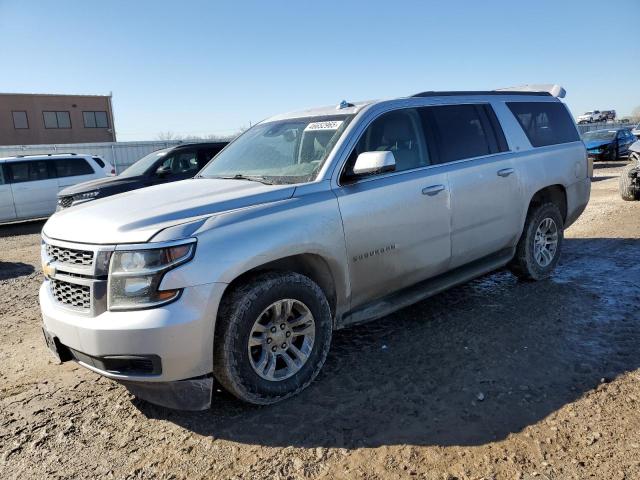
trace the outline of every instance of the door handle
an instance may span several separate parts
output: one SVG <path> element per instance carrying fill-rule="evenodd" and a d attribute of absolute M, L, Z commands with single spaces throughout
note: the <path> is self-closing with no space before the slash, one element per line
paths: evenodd
<path fill-rule="evenodd" d="M 433 185 L 422 189 L 422 194 L 425 195 L 433 196 L 437 194 L 445 189 L 445 186 L 441 184 L 437 184 L 439 185 Z"/>
<path fill-rule="evenodd" d="M 497 175 L 503 177 L 507 177 L 513 173 L 514 173 L 515 170 L 512 168 L 504 168 L 506 169 L 502 169 L 497 172 Z"/>

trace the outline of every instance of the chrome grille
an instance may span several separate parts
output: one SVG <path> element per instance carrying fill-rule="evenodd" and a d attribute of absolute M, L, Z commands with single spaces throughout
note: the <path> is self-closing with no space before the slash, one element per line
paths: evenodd
<path fill-rule="evenodd" d="M 49 279 L 52 296 L 60 303 L 69 306 L 79 308 L 85 310 L 89 310 L 91 306 L 91 290 L 89 286 L 79 285 L 60 280 Z"/>
<path fill-rule="evenodd" d="M 47 256 L 51 259 L 57 262 L 75 265 L 90 266 L 92 265 L 94 252 L 90 251 L 70 249 L 47 244 L 46 249 Z"/>
<path fill-rule="evenodd" d="M 70 208 L 73 202 L 73 196 L 62 196 L 64 197 L 59 197 L 58 201 L 58 205 L 62 208 Z"/>

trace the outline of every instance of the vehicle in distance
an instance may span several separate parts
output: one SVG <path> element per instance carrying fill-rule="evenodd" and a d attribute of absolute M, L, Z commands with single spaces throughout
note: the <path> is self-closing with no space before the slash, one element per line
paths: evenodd
<path fill-rule="evenodd" d="M 47 217 L 56 211 L 56 200 L 59 190 L 80 182 L 97 179 L 103 179 L 112 174 L 113 166 L 100 157 L 86 154 L 69 153 L 34 155 L 0 158 L 0 223 L 33 219 Z"/>
<path fill-rule="evenodd" d="M 583 134 L 582 138 L 586 146 L 589 158 L 595 161 L 613 161 L 628 155 L 629 146 L 637 140 L 628 128 L 614 128 L 612 129 L 605 129 L 590 131 Z"/>
<path fill-rule="evenodd" d="M 47 343 L 62 360 L 75 360 L 98 373 L 124 383 L 137 396 L 172 408 L 199 409 L 209 406 L 214 380 L 241 400 L 255 404 L 271 404 L 296 394 L 310 384 L 324 364 L 335 329 L 375 319 L 448 288 L 507 265 L 522 280 L 540 280 L 550 275 L 561 253 L 564 229 L 578 219 L 591 193 L 586 151 L 567 107 L 549 91 L 561 97 L 565 90 L 558 86 L 526 86 L 485 92 L 425 92 L 408 98 L 352 103 L 280 115 L 264 120 L 237 138 L 193 179 L 138 190 L 56 213 L 43 228 L 42 262 L 46 278 L 39 292 Z"/>
<path fill-rule="evenodd" d="M 604 118 L 602 114 L 599 110 L 589 111 L 577 117 L 577 123 L 580 124 L 599 122 Z"/>
<path fill-rule="evenodd" d="M 155 151 L 142 158 L 115 177 L 86 182 L 60 191 L 58 195 L 57 206 L 59 210 L 90 201 L 120 193 L 154 185 L 182 180 L 192 177 L 229 143 L 227 142 L 183 144 Z"/>
<path fill-rule="evenodd" d="M 616 111 L 614 110 L 605 110 L 601 111 L 601 119 L 605 121 L 615 121 L 616 117 Z"/>
<path fill-rule="evenodd" d="M 637 141 L 629 147 L 629 157 L 630 163 L 624 167 L 619 180 L 619 188 L 622 199 L 628 201 L 640 200 L 640 141 Z"/>

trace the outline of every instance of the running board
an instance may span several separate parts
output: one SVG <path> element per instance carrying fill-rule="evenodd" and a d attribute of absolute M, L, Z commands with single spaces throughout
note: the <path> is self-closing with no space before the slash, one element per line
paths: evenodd
<path fill-rule="evenodd" d="M 407 307 L 452 287 L 469 281 L 506 265 L 513 257 L 515 253 L 515 248 L 508 248 L 495 253 L 435 277 L 426 280 L 359 307 L 344 315 L 337 323 L 337 329 L 356 324 L 360 324 L 381 318 L 403 308 Z"/>

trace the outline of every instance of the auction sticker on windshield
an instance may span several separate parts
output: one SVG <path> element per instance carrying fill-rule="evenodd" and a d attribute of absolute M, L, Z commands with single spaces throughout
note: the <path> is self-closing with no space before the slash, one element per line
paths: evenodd
<path fill-rule="evenodd" d="M 343 121 L 341 119 L 336 121 L 329 121 L 317 122 L 309 123 L 304 130 L 305 131 L 330 130 L 336 130 L 342 125 Z"/>

